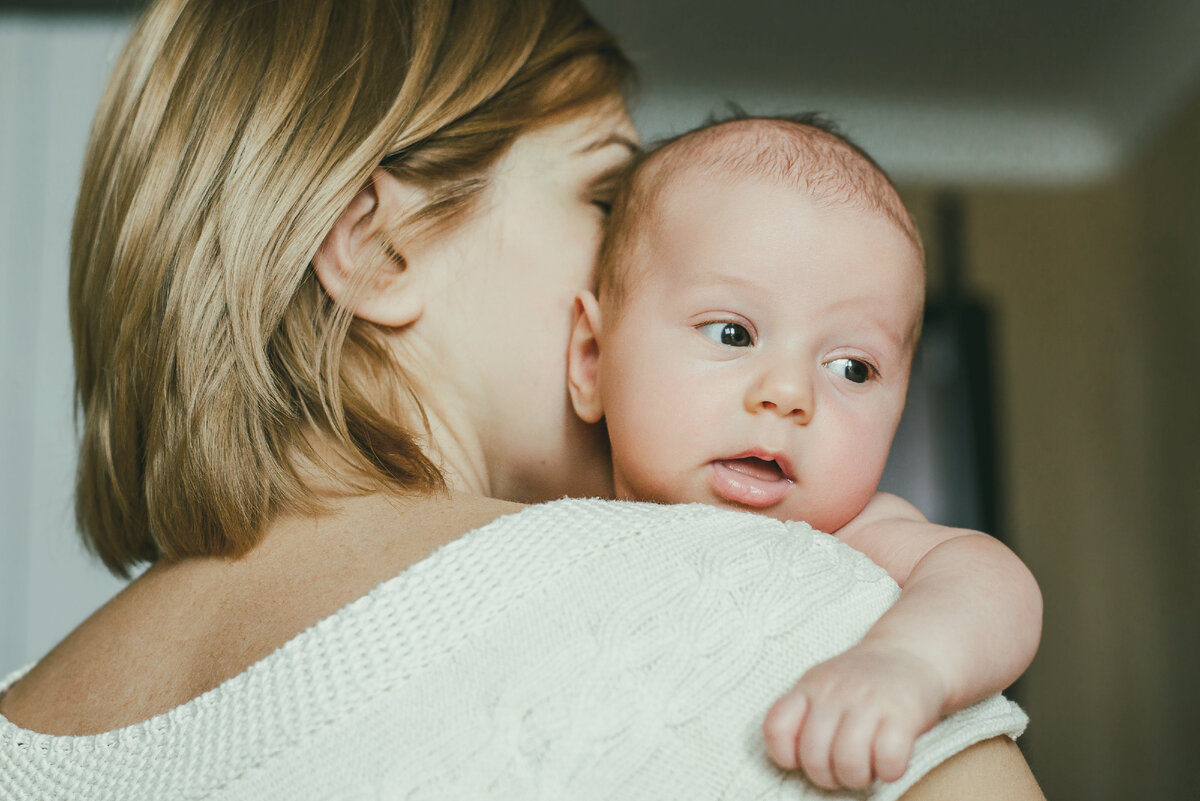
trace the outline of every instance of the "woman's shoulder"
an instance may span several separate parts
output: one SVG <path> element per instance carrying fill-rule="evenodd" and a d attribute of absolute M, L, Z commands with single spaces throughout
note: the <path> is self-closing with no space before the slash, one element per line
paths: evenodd
<path fill-rule="evenodd" d="M 64 738 L 37 734 L 0 719 L 0 790 L 38 787 L 86 774 L 97 787 L 117 788 L 128 799 L 201 795 L 224 787 L 222 797 L 324 797 L 354 789 L 389 797 L 525 797 L 554 786 L 562 797 L 597 797 L 596 789 L 659 782 L 650 793 L 714 797 L 712 781 L 738 795 L 780 786 L 754 733 L 769 703 L 810 665 L 841 650 L 859 638 L 894 598 L 894 585 L 879 568 L 809 527 L 711 508 L 564 499 L 504 515 L 455 539 L 314 625 L 215 689 L 146 721 L 100 735 Z M 687 771 L 647 776 L 643 769 L 647 753 L 690 766 Z M 799 784 L 780 797 L 806 798 Z M 310 767 L 321 764 L 319 787 Z"/>
<path fill-rule="evenodd" d="M 218 685 L 139 722 L 95 735 L 62 738 L 36 733 L 0 718 L 0 746 L 10 756 L 35 753 L 61 760 L 65 776 L 86 756 L 102 780 L 138 774 L 131 761 L 187 753 L 187 769 L 167 776 L 184 783 L 224 776 L 247 754 L 280 753 L 291 759 L 334 731 L 347 742 L 380 737 L 371 710 L 388 709 L 413 725 L 382 738 L 402 751 L 427 747 L 423 740 L 447 720 L 451 726 L 497 726 L 496 715 L 563 709 L 568 698 L 587 698 L 589 682 L 629 689 L 638 665 L 650 670 L 654 689 L 643 701 L 703 707 L 708 695 L 743 679 L 753 664 L 746 657 L 790 641 L 786 633 L 804 625 L 806 611 L 852 597 L 852 612 L 843 611 L 834 636 L 808 625 L 802 652 L 788 656 L 787 682 L 809 661 L 849 644 L 891 602 L 886 575 L 833 540 L 803 526 L 702 506 L 672 506 L 592 500 L 561 500 L 505 514 L 450 541 L 323 618 Z M 77 686 L 80 693 L 113 690 L 106 679 Z M 470 760 L 471 743 L 443 757 Z M 630 700 L 615 696 L 596 699 L 604 708 Z M 182 785 L 155 787 L 165 796 L 178 795 Z"/>
<path fill-rule="evenodd" d="M 820 568 L 836 567 L 857 581 L 889 583 L 886 572 L 858 552 L 831 536 L 813 529 L 804 522 L 783 522 L 757 514 L 701 504 L 662 505 L 657 503 L 592 499 L 565 499 L 523 508 L 518 514 L 506 515 L 442 549 L 441 555 L 454 559 L 456 550 L 521 552 L 521 560 L 550 561 L 560 568 L 603 548 L 656 554 L 665 562 L 694 559 L 712 551 L 745 550 L 779 560 L 800 560 Z M 658 561 L 643 564 L 652 568 Z"/>
<path fill-rule="evenodd" d="M 733 601 L 744 611 L 757 607 L 766 619 L 811 603 L 830 603 L 844 597 L 860 608 L 863 620 L 873 620 L 897 598 L 899 589 L 883 569 L 840 541 L 801 522 L 783 522 L 755 514 L 699 504 L 673 505 L 592 499 L 566 499 L 533 506 L 501 518 L 449 544 L 381 589 L 406 594 L 427 581 L 441 590 L 459 584 L 465 592 L 554 604 L 562 593 L 582 613 L 604 615 L 633 596 L 643 608 L 665 616 L 712 612 L 694 600 L 714 593 Z M 856 628 L 842 612 L 843 628 L 849 632 Z M 457 603 L 451 592 L 442 594 L 447 603 Z M 448 581 L 450 575 L 467 580 Z"/>
<path fill-rule="evenodd" d="M 853 550 L 805 525 L 701 505 L 667 505 L 594 499 L 566 499 L 525 507 L 486 503 L 425 528 L 446 530 L 435 536 L 376 513 L 376 534 L 360 536 L 357 555 L 340 542 L 335 563 L 330 550 L 301 543 L 313 569 L 284 549 L 264 566 L 183 564 L 152 569 L 85 622 L 31 671 L 11 674 L 0 693 L 24 679 L 3 701 L 4 712 L 38 730 L 74 735 L 108 731 L 178 707 L 251 668 L 269 672 L 281 651 L 301 651 L 297 642 L 346 630 L 382 629 L 372 637 L 385 643 L 395 636 L 445 638 L 447 627 L 471 617 L 467 610 L 487 606 L 487 616 L 518 613 L 514 600 L 568 603 L 581 611 L 608 608 L 611 599 L 641 587 L 676 588 L 689 581 L 716 581 L 723 575 L 757 576 L 763 570 L 788 579 L 772 584 L 779 603 L 794 603 L 798 595 L 872 589 L 873 608 L 891 601 L 895 590 L 884 572 Z M 583 579 L 599 572 L 607 577 L 582 594 Z M 682 612 L 687 606 L 663 595 L 657 601 Z M 408 543 L 396 551 L 385 544 L 397 539 Z M 403 623 L 387 620 L 397 609 Z M 766 584 L 754 591 L 763 598 Z"/>

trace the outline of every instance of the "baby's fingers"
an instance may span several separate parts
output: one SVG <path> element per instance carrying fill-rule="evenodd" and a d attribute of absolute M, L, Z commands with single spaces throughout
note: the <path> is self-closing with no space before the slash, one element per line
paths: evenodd
<path fill-rule="evenodd" d="M 872 745 L 877 739 L 877 733 L 880 728 L 878 716 L 871 714 L 857 714 L 850 712 L 843 717 L 833 742 L 832 751 L 833 774 L 839 786 L 854 789 L 862 789 L 868 786 L 873 779 L 872 766 Z"/>
<path fill-rule="evenodd" d="M 842 720 L 842 710 L 840 705 L 822 703 L 810 706 L 803 724 L 798 743 L 797 756 L 802 769 L 812 783 L 824 789 L 835 789 L 839 786 L 833 770 L 832 749 L 834 740 Z"/>
<path fill-rule="evenodd" d="M 907 769 L 917 733 L 909 727 L 900 724 L 893 719 L 885 719 L 879 728 L 874 740 L 874 763 L 876 776 L 884 781 L 895 781 L 902 777 Z"/>
<path fill-rule="evenodd" d="M 797 754 L 799 733 L 804 723 L 808 707 L 808 699 L 804 694 L 796 690 L 792 690 L 775 702 L 764 720 L 763 727 L 764 739 L 769 757 L 782 769 L 793 770 L 799 766 Z"/>

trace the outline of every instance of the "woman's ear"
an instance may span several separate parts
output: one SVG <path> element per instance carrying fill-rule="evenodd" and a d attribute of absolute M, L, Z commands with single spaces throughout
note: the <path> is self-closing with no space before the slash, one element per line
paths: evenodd
<path fill-rule="evenodd" d="M 575 299 L 573 324 L 568 349 L 568 378 L 569 392 L 574 410 L 580 419 L 588 423 L 596 423 L 603 418 L 603 406 L 600 393 L 599 359 L 600 345 L 599 338 L 602 334 L 600 307 L 594 295 L 586 291 L 578 294 Z"/>
<path fill-rule="evenodd" d="M 349 303 L 352 313 L 357 317 L 389 327 L 405 326 L 419 319 L 424 310 L 426 282 L 420 268 L 395 249 L 389 240 L 395 222 L 401 214 L 416 207 L 421 200 L 421 192 L 406 185 L 382 168 L 376 168 L 366 183 L 338 218 L 315 254 L 312 265 L 325 291 L 338 303 Z M 367 280 L 368 270 L 374 274 Z"/>

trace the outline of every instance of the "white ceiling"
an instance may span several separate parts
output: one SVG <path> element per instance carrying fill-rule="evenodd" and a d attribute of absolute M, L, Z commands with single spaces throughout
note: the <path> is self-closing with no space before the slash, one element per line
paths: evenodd
<path fill-rule="evenodd" d="M 642 88 L 635 115 L 644 135 L 651 137 L 686 129 L 730 99 L 757 112 L 815 109 L 828 111 L 899 179 L 912 181 L 1059 184 L 1099 179 L 1113 173 L 1136 155 L 1187 101 L 1200 96 L 1200 0 L 828 0 L 586 0 L 596 16 L 614 32 L 640 67 Z"/>

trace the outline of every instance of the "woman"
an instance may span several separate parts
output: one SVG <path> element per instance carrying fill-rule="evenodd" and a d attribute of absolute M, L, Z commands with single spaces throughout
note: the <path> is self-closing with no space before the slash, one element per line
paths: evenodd
<path fill-rule="evenodd" d="M 587 284 L 614 175 L 637 144 L 618 92 L 630 69 L 610 38 L 571 0 L 385 2 L 159 0 L 142 19 L 118 64 L 93 129 L 72 239 L 71 310 L 83 435 L 76 503 L 86 542 L 118 575 L 142 561 L 152 566 L 33 667 L 0 684 L 0 797 L 87 798 L 739 797 L 754 791 L 805 797 L 801 779 L 779 782 L 753 735 L 780 681 L 852 640 L 895 597 L 867 562 L 824 540 L 754 517 L 713 510 L 563 501 L 524 510 L 512 501 L 607 493 L 603 436 L 578 424 L 566 405 L 563 361 L 572 296 Z M 936 728 L 913 776 L 976 740 L 905 797 L 970 786 L 975 797 L 1040 797 L 1012 743 L 991 737 L 1011 728 L 1013 712 L 998 698 L 991 708 Z M 760 599 L 754 638 L 739 614 Z"/>

